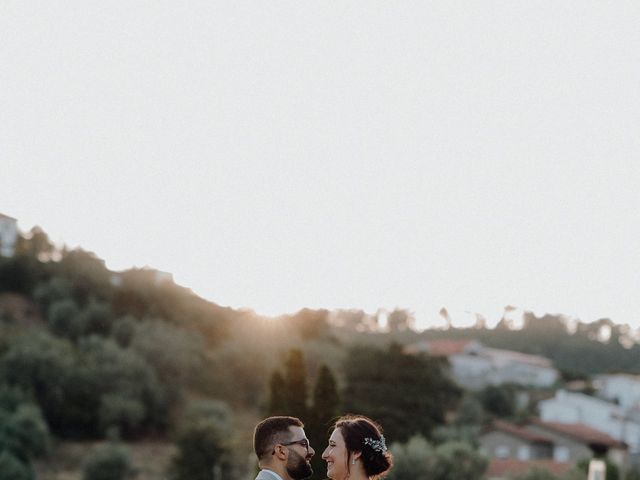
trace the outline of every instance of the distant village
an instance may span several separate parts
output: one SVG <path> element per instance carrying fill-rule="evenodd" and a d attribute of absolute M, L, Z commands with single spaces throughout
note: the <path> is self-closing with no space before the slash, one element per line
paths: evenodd
<path fill-rule="evenodd" d="M 506 350 L 489 348 L 476 341 L 456 340 L 435 340 L 422 342 L 407 347 L 407 352 L 422 353 L 447 359 L 449 374 L 464 389 L 479 390 L 489 385 L 518 385 L 524 387 L 518 400 L 524 406 L 536 392 L 553 392 L 537 403 L 539 415 L 520 425 L 497 419 L 482 431 L 480 437 L 480 449 L 491 460 L 487 475 L 487 479 L 499 479 L 526 472 L 533 466 L 537 465 L 557 475 L 567 472 L 580 460 L 596 456 L 606 458 L 623 471 L 640 464 L 640 376 L 625 374 L 598 375 L 592 380 L 593 394 L 581 393 L 586 388 L 583 381 L 570 383 L 561 389 L 553 389 L 559 379 L 559 373 L 548 358 Z"/>

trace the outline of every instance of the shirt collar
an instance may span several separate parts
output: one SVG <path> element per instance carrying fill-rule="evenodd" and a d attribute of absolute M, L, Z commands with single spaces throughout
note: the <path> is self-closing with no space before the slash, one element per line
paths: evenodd
<path fill-rule="evenodd" d="M 277 480 L 283 480 L 282 477 L 272 470 L 264 468 L 263 467 L 262 471 L 272 474 L 276 479 Z"/>

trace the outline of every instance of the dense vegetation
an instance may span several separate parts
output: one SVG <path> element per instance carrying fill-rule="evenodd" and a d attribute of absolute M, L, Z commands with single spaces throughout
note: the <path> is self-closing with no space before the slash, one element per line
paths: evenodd
<path fill-rule="evenodd" d="M 263 318 L 250 311 L 237 311 L 208 302 L 146 268 L 117 273 L 109 271 L 102 260 L 90 252 L 55 248 L 39 228 L 22 236 L 15 256 L 0 259 L 0 472 L 10 472 L 6 478 L 33 479 L 32 460 L 48 453 L 52 439 L 105 439 L 132 441 L 152 437 L 175 442 L 178 451 L 167 473 L 172 479 L 211 479 L 214 471 L 226 478 L 240 478 L 253 468 L 246 463 L 253 423 L 270 412 L 298 415 L 307 423 L 307 431 L 318 454 L 313 462 L 319 479 L 324 477 L 320 456 L 331 420 L 340 413 L 355 412 L 371 416 L 383 424 L 389 442 L 395 442 L 400 464 L 394 478 L 402 478 L 402 458 L 412 458 L 412 452 L 426 441 L 440 462 L 421 467 L 434 474 L 447 466 L 451 455 L 469 455 L 469 465 L 484 465 L 460 441 L 473 448 L 474 436 L 487 415 L 517 416 L 509 389 L 465 395 L 443 375 L 443 363 L 429 357 L 405 354 L 402 345 L 428 338 L 475 338 L 488 345 L 547 355 L 571 378 L 602 371 L 638 370 L 640 347 L 632 341 L 632 331 L 607 321 L 569 326 L 562 317 L 527 315 L 524 328 L 516 331 L 503 322 L 496 328 L 435 330 L 418 333 L 413 330 L 411 313 L 398 308 L 388 315 L 388 327 L 382 331 L 377 316 L 358 311 L 305 310 L 273 319 Z M 92 452 L 84 467 L 86 478 L 96 478 L 94 471 L 130 472 L 130 461 L 122 445 L 114 443 Z M 444 424 L 454 411 L 459 420 Z M 602 331 L 606 326 L 610 334 L 603 340 Z"/>

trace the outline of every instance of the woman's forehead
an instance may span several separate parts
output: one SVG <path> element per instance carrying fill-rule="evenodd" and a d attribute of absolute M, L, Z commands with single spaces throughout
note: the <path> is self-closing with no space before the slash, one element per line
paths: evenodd
<path fill-rule="evenodd" d="M 337 443 L 341 442 L 345 442 L 344 441 L 343 437 L 339 428 L 336 428 L 332 433 L 329 439 Z"/>

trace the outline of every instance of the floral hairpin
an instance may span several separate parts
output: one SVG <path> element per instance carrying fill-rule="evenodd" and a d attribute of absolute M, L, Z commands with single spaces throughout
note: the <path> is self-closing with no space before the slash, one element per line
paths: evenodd
<path fill-rule="evenodd" d="M 384 436 L 381 436 L 379 440 L 372 438 L 368 437 L 364 439 L 364 445 L 366 445 L 370 446 L 373 450 L 379 453 L 384 453 L 387 449 L 385 441 Z"/>

